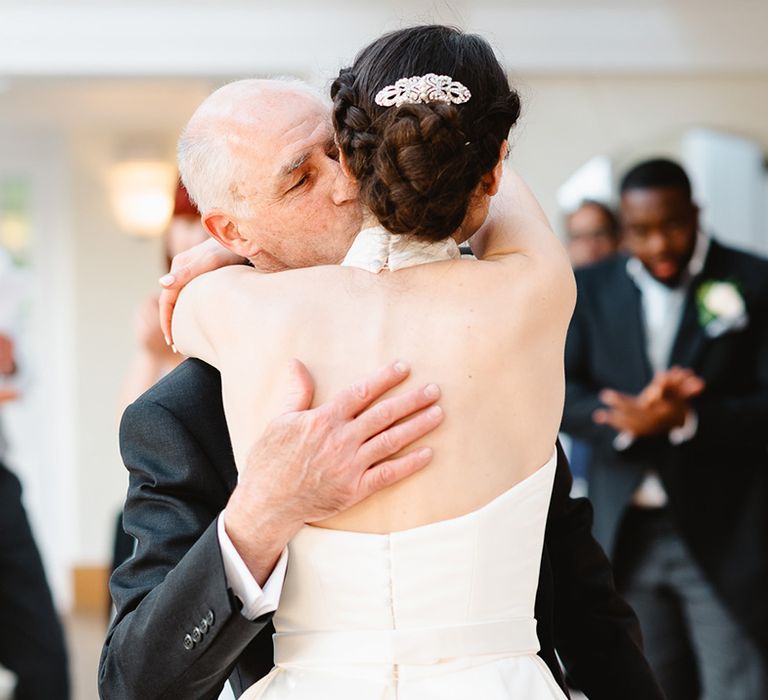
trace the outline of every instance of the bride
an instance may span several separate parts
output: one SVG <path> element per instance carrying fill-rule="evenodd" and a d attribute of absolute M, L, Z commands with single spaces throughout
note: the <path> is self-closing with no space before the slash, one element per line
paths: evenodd
<path fill-rule="evenodd" d="M 435 456 L 428 468 L 329 519 L 304 526 L 291 541 L 288 572 L 275 618 L 275 669 L 246 693 L 244 698 L 349 698 L 419 700 L 466 697 L 543 699 L 565 697 L 538 652 L 534 607 L 545 525 L 556 462 L 553 452 L 564 401 L 563 345 L 576 294 L 566 256 L 532 195 L 518 177 L 503 169 L 509 131 L 519 117 L 519 99 L 484 39 L 442 26 L 424 26 L 388 33 L 365 48 L 332 85 L 333 115 L 342 169 L 357 184 L 366 219 L 343 264 L 264 274 L 236 265 L 195 278 L 180 295 L 173 320 L 177 349 L 218 367 L 236 463 L 243 466 L 248 446 L 278 411 L 287 379 L 280 370 L 292 356 L 301 359 L 317 379 L 316 403 L 392 357 L 407 357 L 416 375 L 433 377 L 442 389 L 443 425 L 428 437 Z M 468 240 L 479 259 L 460 259 L 457 244 Z"/>

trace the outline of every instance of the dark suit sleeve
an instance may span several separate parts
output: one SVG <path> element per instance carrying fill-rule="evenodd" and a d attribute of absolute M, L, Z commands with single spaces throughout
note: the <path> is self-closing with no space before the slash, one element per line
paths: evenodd
<path fill-rule="evenodd" d="M 588 499 L 570 497 L 571 478 L 567 460 L 558 445 L 558 465 L 546 533 L 546 543 L 549 554 L 554 584 L 554 627 L 555 645 L 571 677 L 591 700 L 661 700 L 663 695 L 643 654 L 640 628 L 634 612 L 615 590 L 610 563 L 591 533 L 592 509 Z"/>
<path fill-rule="evenodd" d="M 252 622 L 240 615 L 238 602 L 228 590 L 216 530 L 216 518 L 226 503 L 230 489 L 217 476 L 199 442 L 169 410 L 149 400 L 141 399 L 128 408 L 122 420 L 120 437 L 123 459 L 131 475 L 124 515 L 124 528 L 136 541 L 135 555 L 116 570 L 109 584 L 117 612 L 108 634 L 99 664 L 99 693 L 102 698 L 149 700 L 156 698 L 192 698 L 199 699 L 216 698 L 241 653 L 270 619 L 269 614 Z M 185 648 L 185 638 L 197 628 L 202 631 L 198 642 Z"/>

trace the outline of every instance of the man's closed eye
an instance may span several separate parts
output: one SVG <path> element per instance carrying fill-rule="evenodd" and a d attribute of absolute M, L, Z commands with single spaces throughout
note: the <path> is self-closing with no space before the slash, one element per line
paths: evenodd
<path fill-rule="evenodd" d="M 298 190 L 305 186 L 309 182 L 310 178 L 309 174 L 304 174 L 289 190 L 289 192 L 293 192 Z"/>

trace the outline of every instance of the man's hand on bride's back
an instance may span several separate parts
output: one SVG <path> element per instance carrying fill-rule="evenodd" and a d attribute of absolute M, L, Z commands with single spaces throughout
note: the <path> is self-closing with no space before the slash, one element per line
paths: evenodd
<path fill-rule="evenodd" d="M 260 585 L 266 581 L 287 542 L 304 523 L 322 520 L 344 511 L 378 490 L 389 486 L 421 469 L 431 461 L 432 450 L 424 447 L 396 456 L 402 450 L 437 427 L 443 420 L 442 409 L 434 404 L 441 394 L 435 384 L 424 385 L 374 403 L 409 376 L 410 369 L 402 362 L 392 363 L 351 386 L 317 408 L 310 409 L 314 388 L 312 379 L 304 365 L 295 360 L 292 369 L 294 386 L 285 413 L 272 421 L 252 449 L 238 484 L 224 512 L 224 520 L 227 534 Z"/>
<path fill-rule="evenodd" d="M 162 288 L 159 300 L 160 322 L 164 337 L 169 345 L 173 342 L 171 326 L 172 317 L 177 298 L 182 288 L 193 279 L 205 273 L 230 265 L 245 263 L 245 259 L 233 253 L 211 238 L 175 256 L 172 261 L 170 271 L 159 280 Z"/>

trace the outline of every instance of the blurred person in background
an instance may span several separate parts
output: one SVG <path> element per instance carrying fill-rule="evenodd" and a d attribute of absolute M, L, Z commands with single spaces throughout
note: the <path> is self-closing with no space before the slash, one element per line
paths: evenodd
<path fill-rule="evenodd" d="M 13 376 L 16 372 L 16 366 L 13 342 L 10 336 L 0 333 L 0 403 L 13 400 L 18 398 L 18 391 L 10 384 L 6 382 L 6 379 Z"/>
<path fill-rule="evenodd" d="M 597 263 L 617 253 L 620 246 L 620 228 L 618 218 L 612 209 L 604 203 L 591 199 L 584 199 L 577 208 L 565 217 L 566 248 L 573 267 L 577 268 Z M 582 496 L 588 492 L 588 474 L 591 451 L 589 445 L 586 441 L 571 436 L 568 452 L 573 477 L 575 493 Z"/>
<path fill-rule="evenodd" d="M 590 442 L 593 450 L 589 488 L 595 511 L 594 532 L 613 559 L 617 585 L 639 616 L 648 658 L 670 700 L 753 700 L 767 697 L 766 664 L 768 653 L 768 513 L 766 509 L 768 398 L 768 261 L 724 246 L 701 231 L 689 179 L 678 163 L 659 158 L 636 165 L 621 182 L 621 221 L 627 254 L 577 271 L 578 299 L 566 346 L 567 397 L 562 430 Z"/>
<path fill-rule="evenodd" d="M 572 212 L 565 217 L 566 245 L 571 264 L 576 268 L 596 263 L 617 253 L 620 245 L 620 233 L 618 219 L 610 207 L 596 200 L 586 199 Z"/>
<path fill-rule="evenodd" d="M 22 489 L 19 480 L 4 464 L 9 449 L 0 424 L 0 619 L 3 623 L 0 638 L 0 665 L 14 673 L 16 682 L 14 700 L 64 700 L 69 697 L 67 658 L 62 630 L 38 551 L 22 501 Z M 0 330 L 0 415 L 4 404 L 20 397 L 10 380 L 17 374 L 17 360 L 11 335 Z M 0 290 L 7 305 L 8 293 L 3 284 L 3 276 L 10 274 L 10 262 L 0 249 Z"/>
<path fill-rule="evenodd" d="M 156 294 L 147 299 L 137 311 L 135 323 L 136 348 L 129 372 L 124 382 L 121 398 L 120 411 L 151 387 L 162 377 L 180 364 L 185 358 L 173 350 L 165 341 L 159 320 L 158 295 Z M 164 234 L 164 251 L 165 272 L 170 271 L 171 262 L 175 256 L 206 240 L 208 235 L 200 220 L 200 215 L 183 185 L 179 181 L 175 194 L 173 214 Z"/>

